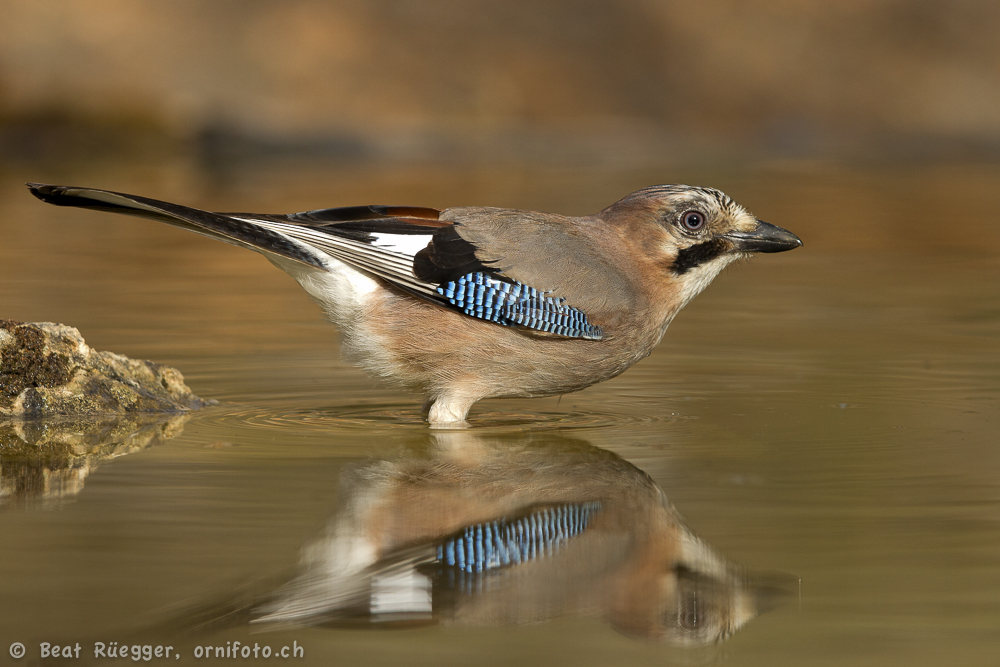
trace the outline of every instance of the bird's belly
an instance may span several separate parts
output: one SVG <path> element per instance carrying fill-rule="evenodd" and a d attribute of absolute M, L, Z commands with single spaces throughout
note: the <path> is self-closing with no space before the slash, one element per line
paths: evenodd
<path fill-rule="evenodd" d="M 270 261 L 291 275 L 324 310 L 328 319 L 342 331 L 345 356 L 381 379 L 434 396 L 460 395 L 475 399 L 494 397 L 541 397 L 577 391 L 617 375 L 648 354 L 658 341 L 630 335 L 627 327 L 598 341 L 541 336 L 527 331 L 478 320 L 388 287 L 385 283 L 331 258 L 329 271 L 266 254 Z"/>
<path fill-rule="evenodd" d="M 432 395 L 459 394 L 475 398 L 500 397 L 537 397 L 573 392 L 617 375 L 648 354 L 657 341 L 642 341 L 626 335 L 614 336 L 598 341 L 538 336 L 521 330 L 481 321 L 385 288 L 381 288 L 370 294 L 356 325 L 345 332 L 345 348 L 350 356 L 374 374 Z"/>

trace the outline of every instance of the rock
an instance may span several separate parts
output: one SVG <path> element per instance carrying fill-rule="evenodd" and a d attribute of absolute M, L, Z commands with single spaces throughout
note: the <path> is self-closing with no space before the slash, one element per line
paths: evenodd
<path fill-rule="evenodd" d="M 148 361 L 138 361 L 110 352 L 99 352 L 87 347 L 78 329 L 55 323 L 25 323 L 0 319 L 0 417 L 36 420 L 57 417 L 94 417 L 143 413 L 175 413 L 198 409 L 216 402 L 199 398 L 185 385 L 182 374 L 176 369 Z"/>
<path fill-rule="evenodd" d="M 69 500 L 82 491 L 86 479 L 102 462 L 158 445 L 180 434 L 190 413 L 167 414 L 146 412 L 120 416 L 88 418 L 58 417 L 42 420 L 0 419 L 0 507 L 16 506 L 39 501 L 47 504 Z"/>

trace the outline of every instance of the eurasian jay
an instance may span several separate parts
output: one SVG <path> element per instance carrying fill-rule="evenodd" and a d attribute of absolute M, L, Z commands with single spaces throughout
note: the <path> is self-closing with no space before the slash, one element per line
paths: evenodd
<path fill-rule="evenodd" d="M 694 646 L 720 641 L 788 596 L 793 579 L 783 574 L 752 574 L 727 562 L 688 529 L 659 486 L 648 475 L 614 454 L 575 439 L 547 436 L 542 446 L 523 437 L 479 438 L 467 431 L 433 434 L 430 453 L 369 462 L 345 471 L 337 511 L 325 534 L 306 546 L 301 573 L 248 615 L 256 624 L 377 624 L 435 622 L 465 627 L 531 623 L 566 615 L 597 616 L 623 634 Z"/>
<path fill-rule="evenodd" d="M 324 209 L 284 215 L 210 212 L 139 196 L 87 188 L 31 183 L 31 193 L 46 202 L 152 218 L 259 252 L 294 278 L 342 331 L 346 355 L 376 376 L 420 392 L 425 396 L 424 414 L 432 426 L 463 425 L 473 403 L 492 397 L 541 397 L 577 391 L 616 376 L 652 352 L 676 314 L 733 260 L 757 252 L 779 252 L 802 246 L 801 239 L 784 229 L 759 220 L 719 190 L 681 185 L 658 185 L 634 192 L 595 215 L 581 217 L 490 207 L 429 208 L 379 205 Z"/>

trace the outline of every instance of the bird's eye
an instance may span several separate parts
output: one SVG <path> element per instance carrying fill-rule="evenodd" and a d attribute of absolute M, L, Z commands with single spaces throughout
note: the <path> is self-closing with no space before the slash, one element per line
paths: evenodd
<path fill-rule="evenodd" d="M 683 601 L 678 620 L 681 626 L 687 630 L 694 630 L 698 629 L 700 618 L 700 612 L 698 604 L 697 592 L 689 592 Z"/>
<path fill-rule="evenodd" d="M 681 223 L 684 229 L 691 231 L 699 231 L 705 226 L 706 216 L 701 212 L 696 210 L 692 210 L 684 213 L 681 217 Z"/>

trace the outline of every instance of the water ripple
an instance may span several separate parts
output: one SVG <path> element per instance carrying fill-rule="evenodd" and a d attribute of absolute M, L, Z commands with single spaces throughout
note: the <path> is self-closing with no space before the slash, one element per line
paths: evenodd
<path fill-rule="evenodd" d="M 428 428 L 421 415 L 419 407 L 404 403 L 383 403 L 377 404 L 296 408 L 237 405 L 220 405 L 221 414 L 215 412 L 218 423 L 266 429 L 320 431 L 351 429 L 368 430 Z M 475 410 L 469 419 L 469 427 L 476 430 L 489 429 L 514 430 L 561 429 L 598 429 L 630 424 L 681 419 L 675 415 L 660 416 L 652 415 L 635 416 L 609 412 L 509 410 Z"/>

